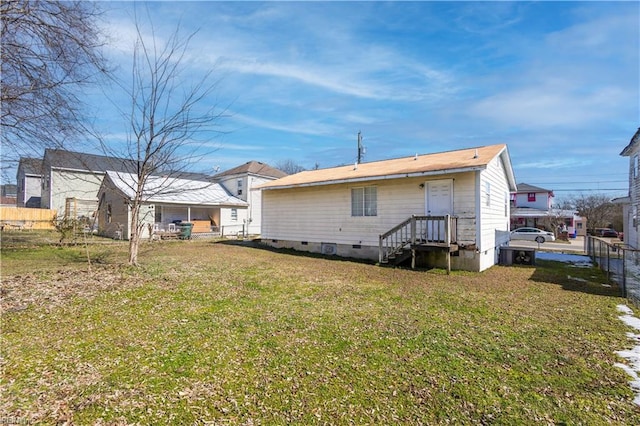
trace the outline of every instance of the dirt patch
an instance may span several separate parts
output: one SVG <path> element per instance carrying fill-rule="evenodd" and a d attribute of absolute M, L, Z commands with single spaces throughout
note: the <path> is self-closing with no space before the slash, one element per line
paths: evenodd
<path fill-rule="evenodd" d="M 79 297 L 89 299 L 94 297 L 106 291 L 127 287 L 134 287 L 140 285 L 144 281 L 140 278 L 125 272 L 118 267 L 112 265 L 106 266 L 93 266 L 90 270 L 59 270 L 45 275 L 32 273 L 3 277 L 0 292 L 0 309 L 2 313 L 22 311 L 35 306 L 42 307 L 47 310 L 60 306 L 73 298 Z"/>

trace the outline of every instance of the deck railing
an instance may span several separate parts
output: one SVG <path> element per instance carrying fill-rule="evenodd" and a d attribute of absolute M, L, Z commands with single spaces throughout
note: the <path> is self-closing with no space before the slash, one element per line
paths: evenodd
<path fill-rule="evenodd" d="M 379 235 L 379 263 L 387 263 L 390 257 L 400 253 L 404 250 L 412 245 L 418 244 L 429 245 L 443 245 L 448 246 L 457 242 L 457 218 L 449 215 L 439 216 L 416 216 L 414 215 L 383 234 Z"/>

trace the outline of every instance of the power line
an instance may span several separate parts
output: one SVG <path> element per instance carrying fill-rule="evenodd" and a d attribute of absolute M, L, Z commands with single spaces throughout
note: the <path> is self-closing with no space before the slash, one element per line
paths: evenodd
<path fill-rule="evenodd" d="M 628 191 L 628 188 L 588 188 L 590 189 L 585 188 L 579 189 L 581 188 L 571 188 L 569 189 L 553 189 L 553 192 L 572 191 Z"/>
<path fill-rule="evenodd" d="M 611 183 L 627 183 L 629 179 L 624 179 L 626 180 L 622 180 L 590 181 L 578 181 L 574 182 L 568 181 L 564 181 L 560 182 L 560 181 L 538 182 L 534 182 L 530 184 L 586 184 L 590 184 Z"/>

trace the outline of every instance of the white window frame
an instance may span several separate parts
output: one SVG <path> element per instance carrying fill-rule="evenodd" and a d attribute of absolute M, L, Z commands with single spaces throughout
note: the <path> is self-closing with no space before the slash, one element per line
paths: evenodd
<path fill-rule="evenodd" d="M 377 216 L 377 186 L 368 186 L 366 187 L 357 187 L 351 189 L 351 217 L 372 217 Z"/>

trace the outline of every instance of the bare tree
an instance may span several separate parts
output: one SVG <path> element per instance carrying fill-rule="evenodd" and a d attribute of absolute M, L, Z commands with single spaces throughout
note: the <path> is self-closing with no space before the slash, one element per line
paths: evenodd
<path fill-rule="evenodd" d="M 77 136 L 83 127 L 81 88 L 95 83 L 107 72 L 106 61 L 101 52 L 104 40 L 98 29 L 97 23 L 100 13 L 98 2 L 34 0 L 7 0 L 0 2 L 2 55 L 1 84 L 1 98 L 2 108 L 1 121 L 3 156 L 3 170 L 22 156 L 41 156 L 44 147 L 62 147 L 65 142 Z"/>
<path fill-rule="evenodd" d="M 178 191 L 173 184 L 178 178 L 185 177 L 190 164 L 209 154 L 211 150 L 202 151 L 207 138 L 220 132 L 215 127 L 225 113 L 225 109 L 219 109 L 217 104 L 210 102 L 209 97 L 216 89 L 219 80 L 213 80 L 213 70 L 208 71 L 193 83 L 194 76 L 186 73 L 186 58 L 189 44 L 195 33 L 182 38 L 179 34 L 179 28 L 162 43 L 154 36 L 152 24 L 150 40 L 145 39 L 140 21 L 136 19 L 137 38 L 133 58 L 131 87 L 126 88 L 131 102 L 128 114 L 129 130 L 125 157 L 134 161 L 137 165 L 129 185 L 133 195 L 129 206 L 131 213 L 129 251 L 129 264 L 137 265 L 139 245 L 145 225 L 140 215 L 142 206 L 152 197 Z M 112 145 L 103 144 L 104 151 L 110 154 L 114 153 Z M 210 184 L 202 182 L 203 187 Z"/>
<path fill-rule="evenodd" d="M 296 163 L 292 159 L 282 160 L 278 161 L 275 165 L 276 168 L 290 175 L 298 173 L 305 170 L 305 168 Z"/>
<path fill-rule="evenodd" d="M 611 202 L 610 198 L 603 194 L 595 194 L 587 195 L 581 194 L 572 198 L 571 202 L 577 211 L 579 215 L 587 220 L 587 227 L 588 231 L 592 232 L 597 228 L 604 227 L 608 227 L 615 219 L 616 214 L 618 214 L 619 207 Z"/>
<path fill-rule="evenodd" d="M 560 236 L 557 230 L 561 229 L 563 224 L 565 224 L 565 218 L 562 210 L 558 209 L 551 209 L 547 214 L 542 220 L 544 227 L 554 233 L 558 237 Z"/>

